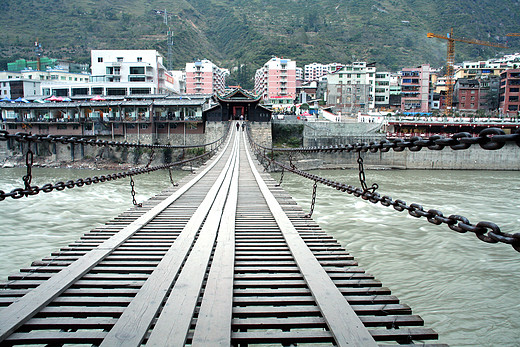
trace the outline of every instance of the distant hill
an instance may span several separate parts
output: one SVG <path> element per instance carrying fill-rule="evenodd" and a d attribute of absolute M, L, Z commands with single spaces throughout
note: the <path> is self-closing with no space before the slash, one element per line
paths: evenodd
<path fill-rule="evenodd" d="M 88 0 L 1 0 L 0 5 L 0 68 L 5 68 L 7 62 L 21 58 L 34 59 L 33 42 L 38 39 L 48 57 L 89 62 L 91 49 L 156 49 L 167 56 L 166 26 L 163 16 L 153 11 L 167 9 L 168 25 L 174 33 L 173 68 L 182 69 L 187 61 L 206 58 L 233 71 L 233 67 L 242 66 L 238 73 L 234 73 L 230 82 L 249 88 L 255 70 L 274 55 L 296 60 L 299 66 L 314 62 L 324 63 L 362 61 L 377 62 L 378 69 L 396 71 L 406 66 L 429 63 L 435 66 L 444 65 L 446 57 L 446 40 L 425 38 L 428 31 L 443 35 L 453 26 L 455 36 L 504 43 L 508 42 L 510 49 L 501 49 L 461 43 L 456 45 L 456 63 L 465 60 L 481 60 L 520 50 L 520 38 L 504 36 L 511 32 L 520 32 L 520 0 L 435 0 L 229 0 L 100 0 L 96 1 Z"/>

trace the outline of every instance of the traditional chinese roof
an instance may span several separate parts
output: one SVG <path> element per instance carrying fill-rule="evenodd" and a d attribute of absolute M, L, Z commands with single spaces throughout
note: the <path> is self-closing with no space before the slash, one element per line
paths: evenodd
<path fill-rule="evenodd" d="M 261 96 L 257 96 L 250 93 L 246 91 L 241 88 L 238 88 L 226 94 L 222 95 L 217 95 L 218 100 L 223 101 L 230 102 L 230 101 L 234 102 L 238 102 L 242 101 L 247 102 L 255 102 L 260 100 Z"/>

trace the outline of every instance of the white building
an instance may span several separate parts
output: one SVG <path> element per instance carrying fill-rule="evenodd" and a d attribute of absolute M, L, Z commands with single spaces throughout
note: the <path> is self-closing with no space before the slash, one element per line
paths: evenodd
<path fill-rule="evenodd" d="M 390 102 L 390 94 L 391 76 L 391 72 L 376 72 L 375 87 L 373 96 L 374 104 L 375 108 L 385 108 L 389 106 Z"/>
<path fill-rule="evenodd" d="M 74 81 L 62 80 L 57 81 L 53 80 L 43 82 L 41 87 L 44 98 L 51 95 L 66 97 L 94 96 L 96 95 L 107 96 L 141 95 L 179 93 L 181 91 L 175 89 L 175 78 L 163 67 L 163 57 L 155 50 L 91 50 L 91 75 L 90 80 L 83 83 L 71 83 Z"/>
<path fill-rule="evenodd" d="M 67 83 L 77 82 L 78 83 L 84 83 L 90 81 L 90 74 L 82 73 L 77 73 L 69 72 L 63 69 L 59 69 L 50 69 L 43 71 L 39 71 L 30 69 L 26 69 L 21 71 L 0 71 L 0 80 L 9 79 L 17 79 L 42 81 L 47 81 Z"/>
<path fill-rule="evenodd" d="M 5 98 L 9 99 L 14 100 L 20 97 L 25 98 L 35 96 L 40 94 L 40 86 L 41 82 L 37 80 L 29 79 L 25 79 L 16 78 L 12 79 L 0 79 L 0 100 Z"/>
<path fill-rule="evenodd" d="M 174 91 L 167 88 L 166 80 L 169 75 L 166 70 L 163 64 L 164 57 L 155 50 L 91 50 L 91 68 L 92 74 L 91 81 L 94 83 L 102 83 L 105 92 L 104 95 L 113 95 L 149 94 L 166 94 Z M 110 83 L 118 83 L 114 86 Z"/>
<path fill-rule="evenodd" d="M 315 63 L 304 65 L 304 80 L 307 82 L 320 80 L 321 77 L 325 76 L 329 73 L 333 73 L 344 65 L 339 63 L 321 64 L 315 62 Z"/>
<path fill-rule="evenodd" d="M 376 79 L 376 70 L 375 63 L 357 62 L 347 65 L 333 73 L 327 75 L 328 84 L 327 89 L 326 101 L 329 106 L 333 106 L 337 111 L 350 113 L 365 112 L 375 109 L 376 105 L 375 99 Z M 384 79 L 382 76 L 381 81 Z"/>

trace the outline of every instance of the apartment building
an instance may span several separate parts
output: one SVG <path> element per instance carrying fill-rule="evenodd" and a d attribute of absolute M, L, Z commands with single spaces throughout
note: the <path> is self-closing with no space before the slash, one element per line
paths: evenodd
<path fill-rule="evenodd" d="M 333 107 L 337 112 L 348 113 L 367 112 L 375 108 L 376 70 L 375 63 L 357 62 L 353 62 L 332 73 L 327 75 L 327 92 L 326 101 L 328 105 Z M 380 95 L 386 95 L 386 91 L 382 92 L 380 91 L 386 88 L 379 88 Z M 381 76 L 381 81 L 386 77 Z"/>
<path fill-rule="evenodd" d="M 86 73 L 70 72 L 68 70 L 57 68 L 50 68 L 44 71 L 40 71 L 31 69 L 26 69 L 19 71 L 0 71 L 0 80 L 9 80 L 13 79 L 28 80 L 33 80 L 42 82 L 45 81 L 49 82 L 70 83 L 84 83 L 89 82 L 90 78 L 90 74 Z"/>
<path fill-rule="evenodd" d="M 430 64 L 425 64 L 414 68 L 404 68 L 401 72 L 401 109 L 403 112 L 422 113 L 427 113 L 429 110 L 430 75 Z"/>
<path fill-rule="evenodd" d="M 293 106 L 296 96 L 296 62 L 289 59 L 274 57 L 255 72 L 255 93 L 261 96 L 265 103 L 271 104 L 275 108 L 287 108 Z"/>
<path fill-rule="evenodd" d="M 500 94 L 499 98 L 500 102 L 500 113 L 507 116 L 518 116 L 520 109 L 520 69 L 509 69 L 500 74 L 501 81 L 500 82 Z"/>
<path fill-rule="evenodd" d="M 9 99 L 14 100 L 18 98 L 25 98 L 35 96 L 40 94 L 40 86 L 41 82 L 36 80 L 24 79 L 0 79 L 0 99 Z"/>
<path fill-rule="evenodd" d="M 139 93 L 144 94 L 161 94 L 170 92 L 165 88 L 166 74 L 166 69 L 163 64 L 164 57 L 155 50 L 91 50 L 91 68 L 92 74 L 91 81 L 99 83 L 123 83 L 127 85 L 120 85 L 117 89 L 106 87 L 107 95 L 122 95 L 126 90 L 133 94 Z"/>
<path fill-rule="evenodd" d="M 391 84 L 391 72 L 376 72 L 375 77 L 375 84 L 373 96 L 374 104 L 375 108 L 380 109 L 385 108 L 389 108 L 390 104 Z"/>
<path fill-rule="evenodd" d="M 225 92 L 226 77 L 230 74 L 227 69 L 223 69 L 217 66 L 208 60 L 199 60 L 192 63 L 187 63 L 185 68 L 186 72 L 186 92 L 189 94 L 224 94 Z"/>
<path fill-rule="evenodd" d="M 501 72 L 507 69 L 507 63 L 499 63 L 491 61 L 479 61 L 477 62 L 463 62 L 462 66 L 458 67 L 455 71 L 455 79 L 463 78 L 466 79 L 471 79 L 478 78 L 484 76 L 488 76 L 492 75 L 499 76 Z"/>
<path fill-rule="evenodd" d="M 78 97 L 100 95 L 109 96 L 165 94 L 176 92 L 166 80 L 170 75 L 163 66 L 163 57 L 155 50 L 91 50 L 91 72 L 90 81 L 80 82 L 65 80 L 57 81 L 53 80 L 42 82 L 42 96 L 48 96 L 52 95 L 66 97 Z"/>
<path fill-rule="evenodd" d="M 319 81 L 320 78 L 334 72 L 343 66 L 343 64 L 337 63 L 323 64 L 315 63 L 304 65 L 304 78 L 305 82 L 315 81 Z"/>
<path fill-rule="evenodd" d="M 476 113 L 479 108 L 480 98 L 480 84 L 477 79 L 473 79 L 459 78 L 456 82 L 454 88 L 454 99 L 458 105 L 457 107 L 460 112 Z"/>

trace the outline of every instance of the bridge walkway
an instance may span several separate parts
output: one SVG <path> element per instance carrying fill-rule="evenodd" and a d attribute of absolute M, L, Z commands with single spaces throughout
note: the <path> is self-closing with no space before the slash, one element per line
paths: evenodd
<path fill-rule="evenodd" d="M 171 188 L 86 234 L 78 241 L 8 278 L 0 287 L 0 345 L 15 345 L 178 346 L 257 345 L 368 346 L 380 344 L 424 344 L 424 340 L 438 339 L 434 330 L 422 327 L 423 321 L 371 276 L 358 266 L 355 260 L 335 239 L 323 232 L 261 167 L 252 156 L 243 131 L 234 131 L 221 151 L 192 175 L 185 177 L 177 188 Z"/>

